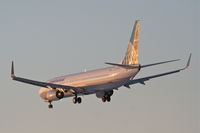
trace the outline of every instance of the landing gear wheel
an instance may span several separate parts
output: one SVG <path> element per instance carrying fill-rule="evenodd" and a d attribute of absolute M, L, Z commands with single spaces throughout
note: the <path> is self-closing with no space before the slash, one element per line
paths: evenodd
<path fill-rule="evenodd" d="M 77 102 L 77 98 L 75 96 L 72 100 L 72 101 L 75 105 Z"/>
<path fill-rule="evenodd" d="M 80 104 L 82 101 L 81 97 L 78 97 L 77 100 L 78 103 Z"/>
<path fill-rule="evenodd" d="M 102 97 L 102 102 L 106 102 L 106 97 L 104 97 L 106 96 Z"/>
<path fill-rule="evenodd" d="M 64 96 L 64 92 L 60 91 L 56 91 L 56 96 L 58 99 L 62 99 Z"/>
<path fill-rule="evenodd" d="M 53 104 L 52 106 L 51 102 L 49 102 L 48 108 L 51 109 L 53 108 Z"/>
<path fill-rule="evenodd" d="M 49 106 L 48 104 L 48 108 L 51 109 L 53 108 L 53 105 L 50 104 Z"/>
<path fill-rule="evenodd" d="M 79 105 L 82 101 L 81 97 L 74 97 L 72 100 L 74 104 L 78 103 Z"/>
<path fill-rule="evenodd" d="M 111 97 L 107 97 L 106 99 L 108 103 L 109 102 L 111 101 Z"/>

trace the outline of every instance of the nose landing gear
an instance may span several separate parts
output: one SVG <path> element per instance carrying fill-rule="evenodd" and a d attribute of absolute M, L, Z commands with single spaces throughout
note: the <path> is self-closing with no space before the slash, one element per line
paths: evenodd
<path fill-rule="evenodd" d="M 49 101 L 49 103 L 48 108 L 51 109 L 53 108 L 53 104 L 52 106 L 51 101 Z"/>

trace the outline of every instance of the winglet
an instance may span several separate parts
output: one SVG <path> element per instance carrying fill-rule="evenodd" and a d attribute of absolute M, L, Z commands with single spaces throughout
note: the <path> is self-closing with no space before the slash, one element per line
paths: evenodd
<path fill-rule="evenodd" d="M 14 78 L 15 77 L 14 70 L 14 62 L 12 60 L 11 72 L 11 78 Z"/>
<path fill-rule="evenodd" d="M 190 55 L 188 59 L 187 63 L 184 69 L 187 69 L 189 67 L 191 59 L 192 54 L 190 52 Z"/>

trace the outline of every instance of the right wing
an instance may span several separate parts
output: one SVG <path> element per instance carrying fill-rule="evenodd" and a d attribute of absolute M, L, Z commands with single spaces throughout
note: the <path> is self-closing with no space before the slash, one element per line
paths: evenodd
<path fill-rule="evenodd" d="M 49 88 L 54 89 L 60 88 L 64 90 L 62 91 L 69 91 L 75 94 L 78 93 L 82 93 L 80 92 L 84 89 L 83 88 L 79 87 L 78 88 L 76 87 L 63 85 L 59 84 L 55 84 L 46 82 L 37 81 L 29 79 L 19 77 L 15 76 L 14 71 L 14 64 L 12 61 L 11 73 L 11 77 L 13 80 L 29 84 L 41 87 Z"/>
<path fill-rule="evenodd" d="M 131 80 L 123 86 L 128 87 L 130 86 L 128 85 L 138 84 L 136 83 L 146 84 L 144 82 L 149 80 L 155 78 L 168 75 L 170 74 L 177 73 L 188 68 L 190 64 L 191 57 L 191 53 L 189 57 L 189 58 L 185 67 L 181 69 L 179 69 L 172 71 L 167 72 L 159 74 L 146 77 L 137 79 Z"/>

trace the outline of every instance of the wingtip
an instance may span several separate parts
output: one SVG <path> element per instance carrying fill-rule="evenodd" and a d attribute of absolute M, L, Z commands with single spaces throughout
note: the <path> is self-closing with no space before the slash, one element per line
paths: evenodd
<path fill-rule="evenodd" d="M 14 70 L 14 62 L 12 60 L 11 72 L 11 78 L 14 78 L 15 77 Z"/>
<path fill-rule="evenodd" d="M 190 53 L 187 63 L 184 69 L 185 69 L 189 68 L 191 60 L 192 53 Z"/>

